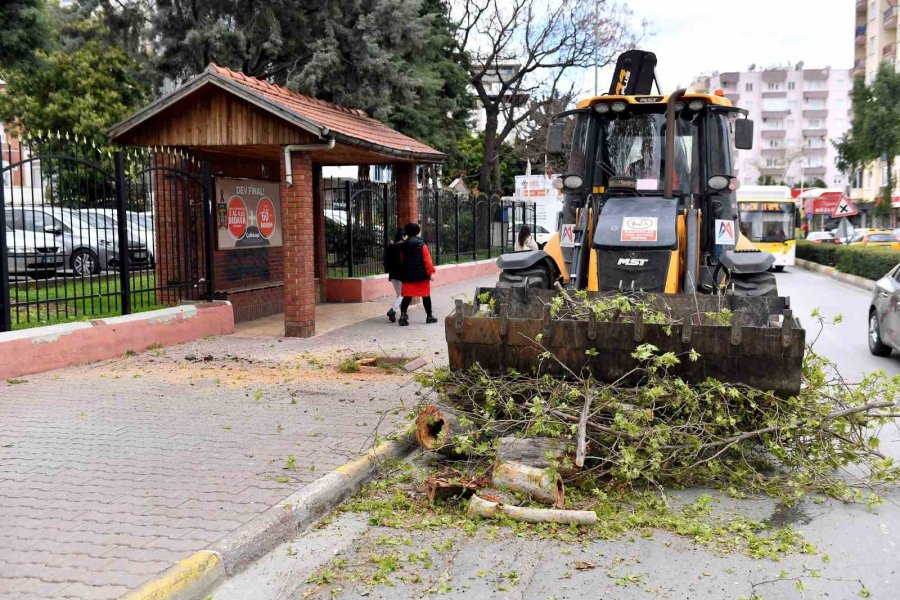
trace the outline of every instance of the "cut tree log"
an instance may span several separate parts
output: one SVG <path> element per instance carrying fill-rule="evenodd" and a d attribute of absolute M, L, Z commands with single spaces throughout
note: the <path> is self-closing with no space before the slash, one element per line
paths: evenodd
<path fill-rule="evenodd" d="M 492 483 L 497 487 L 523 494 L 531 500 L 561 508 L 564 506 L 565 488 L 562 478 L 558 473 L 551 474 L 546 470 L 515 462 L 496 462 L 493 471 Z"/>
<path fill-rule="evenodd" d="M 477 491 L 485 486 L 487 482 L 483 479 L 462 477 L 458 472 L 452 471 L 430 475 L 425 481 L 424 485 L 426 494 L 429 500 L 433 503 L 437 500 L 443 500 L 453 498 L 463 499 L 468 498 Z"/>
<path fill-rule="evenodd" d="M 463 435 L 476 431 L 472 425 L 464 426 L 459 415 L 454 411 L 446 406 L 432 405 L 427 405 L 416 418 L 416 438 L 419 445 L 423 448 L 449 456 L 460 456 L 453 448 L 453 438 L 458 435 Z"/>
<path fill-rule="evenodd" d="M 499 439 L 499 443 L 497 447 L 495 464 L 509 462 L 522 464 L 540 469 L 557 468 L 564 479 L 576 475 L 580 469 L 574 467 L 574 456 L 569 452 L 571 443 L 568 439 L 560 438 L 522 438 L 511 436 L 506 436 Z"/>
<path fill-rule="evenodd" d="M 484 518 L 497 518 L 505 515 L 513 520 L 534 523 L 549 523 L 568 524 L 591 525 L 596 524 L 598 520 L 596 515 L 593 511 L 565 510 L 521 507 L 493 501 L 490 497 L 481 498 L 476 494 L 471 497 L 467 515 L 471 517 L 478 516 Z"/>

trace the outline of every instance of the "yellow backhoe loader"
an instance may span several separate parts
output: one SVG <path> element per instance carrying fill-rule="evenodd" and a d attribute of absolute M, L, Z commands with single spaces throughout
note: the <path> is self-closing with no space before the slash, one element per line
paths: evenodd
<path fill-rule="evenodd" d="M 684 360 L 672 371 L 692 382 L 710 377 L 787 394 L 798 391 L 806 334 L 791 313 L 788 298 L 778 297 L 770 253 L 740 249 L 733 148 L 751 149 L 754 123 L 719 90 L 712 94 L 686 93 L 652 94 L 657 59 L 652 53 L 634 50 L 620 55 L 609 93 L 579 102 L 576 109 L 556 116 L 548 134 L 548 154 L 567 157 L 564 173 L 553 182 L 566 195 L 557 230 L 543 250 L 503 254 L 497 262 L 502 270 L 497 287 L 479 290 L 473 307 L 459 303 L 446 322 L 451 369 L 466 368 L 476 361 L 488 369 L 534 370 L 541 361 L 551 373 L 588 368 L 601 380 L 613 381 L 635 367 L 634 349 L 645 342 L 683 356 L 701 354 L 697 361 Z M 567 317 L 554 314 L 557 296 L 594 302 L 594 310 Z M 554 353 L 559 361 L 541 360 L 544 348 Z M 617 305 L 612 299 L 625 296 L 635 301 Z M 605 311 L 606 306 L 625 306 L 627 310 Z"/>

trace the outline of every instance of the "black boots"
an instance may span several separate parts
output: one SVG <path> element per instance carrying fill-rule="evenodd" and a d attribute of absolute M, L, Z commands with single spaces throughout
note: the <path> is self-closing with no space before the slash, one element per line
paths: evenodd
<path fill-rule="evenodd" d="M 396 320 L 396 314 L 395 310 L 392 308 L 386 313 L 389 320 L 389 322 L 394 323 Z"/>
<path fill-rule="evenodd" d="M 409 324 L 408 316 L 406 312 L 402 312 L 400 316 L 398 324 L 400 325 L 398 326 L 408 326 Z"/>
<path fill-rule="evenodd" d="M 439 322 L 438 321 L 438 319 L 432 315 L 427 315 L 426 322 L 426 324 L 430 324 Z"/>

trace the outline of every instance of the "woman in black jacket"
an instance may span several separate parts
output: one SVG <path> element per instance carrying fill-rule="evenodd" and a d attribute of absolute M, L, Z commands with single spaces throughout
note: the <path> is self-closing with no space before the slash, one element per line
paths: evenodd
<path fill-rule="evenodd" d="M 395 300 L 392 306 L 387 313 L 388 320 L 392 323 L 396 321 L 396 313 L 399 309 L 403 298 L 402 293 L 402 279 L 403 267 L 401 255 L 401 246 L 406 237 L 403 228 L 398 228 L 395 234 L 393 241 L 387 245 L 384 255 L 384 270 L 388 275 L 395 292 Z"/>

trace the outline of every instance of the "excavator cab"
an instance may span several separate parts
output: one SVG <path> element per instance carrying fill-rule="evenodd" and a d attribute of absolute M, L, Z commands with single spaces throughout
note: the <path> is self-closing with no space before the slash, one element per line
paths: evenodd
<path fill-rule="evenodd" d="M 561 158 L 554 184 L 565 195 L 559 229 L 542 250 L 504 254 L 497 261 L 501 274 L 496 288 L 478 291 L 479 307 L 462 307 L 446 321 L 451 368 L 465 368 L 478 361 L 485 369 L 536 369 L 541 353 L 531 340 L 541 331 L 542 346 L 554 353 L 571 373 L 586 367 L 601 380 L 614 380 L 635 367 L 634 351 L 640 343 L 651 343 L 663 352 L 700 353 L 699 361 L 682 364 L 674 371 L 691 382 L 711 377 L 788 394 L 798 392 L 806 334 L 790 311 L 789 298 L 778 297 L 774 275 L 768 272 L 775 259 L 769 253 L 740 249 L 734 152 L 752 147 L 753 123 L 723 95 L 686 93 L 651 94 L 656 60 L 652 53 L 632 51 L 621 56 L 608 94 L 583 100 L 573 110 L 557 115 L 548 135 L 548 155 Z M 590 316 L 587 322 L 554 319 L 549 309 L 558 293 L 570 301 L 574 295 L 587 300 L 625 294 L 665 316 L 665 323 L 643 324 L 643 316 L 615 313 L 609 322 Z M 484 316 L 484 305 L 490 306 L 490 318 L 480 321 L 469 317 Z"/>

